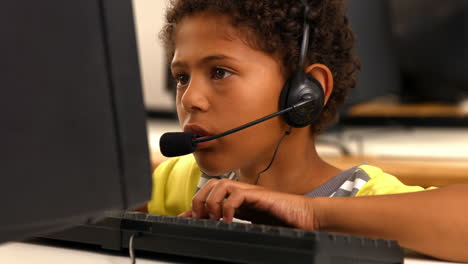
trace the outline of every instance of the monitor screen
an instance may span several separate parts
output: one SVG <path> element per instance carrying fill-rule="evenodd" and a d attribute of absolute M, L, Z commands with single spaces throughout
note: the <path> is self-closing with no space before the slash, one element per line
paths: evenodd
<path fill-rule="evenodd" d="M 401 88 L 400 78 L 400 74 L 395 46 L 393 39 L 388 1 L 384 0 L 361 0 L 357 1 L 347 1 L 348 5 L 348 15 L 356 40 L 357 54 L 361 62 L 361 69 L 358 75 L 358 81 L 357 86 L 349 91 L 349 95 L 346 102 L 346 106 L 353 106 L 353 105 L 391 94 L 398 94 Z M 347 111 L 345 106 L 343 112 Z"/>
<path fill-rule="evenodd" d="M 41 1 L 10 1 L 3 3 L 0 9 L 0 84 L 2 91 L 0 98 L 0 167 L 1 171 L 0 198 L 2 209 L 0 220 L 0 242 L 19 239 L 81 222 L 92 216 L 99 216 L 104 212 L 134 207 L 150 199 L 151 189 L 151 174 L 146 129 L 146 118 L 143 103 L 131 2 L 127 0 L 85 0 L 77 1 L 45 0 Z"/>
<path fill-rule="evenodd" d="M 403 88 L 401 94 L 402 101 L 414 103 L 423 102 L 456 103 L 468 92 L 468 55 L 466 51 L 468 46 L 468 1 L 462 0 L 441 1 L 433 0 L 390 0 L 390 6 L 392 27 L 403 83 Z"/>
<path fill-rule="evenodd" d="M 347 102 L 348 106 L 360 103 L 391 94 L 396 95 L 400 103 L 425 103 L 429 102 L 444 103 L 456 103 L 468 93 L 468 54 L 466 50 L 468 39 L 468 1 L 462 0 L 445 1 L 429 0 L 362 0 L 360 1 L 348 1 L 348 13 L 351 24 L 356 35 L 357 51 L 362 64 L 357 87 L 351 90 Z"/>

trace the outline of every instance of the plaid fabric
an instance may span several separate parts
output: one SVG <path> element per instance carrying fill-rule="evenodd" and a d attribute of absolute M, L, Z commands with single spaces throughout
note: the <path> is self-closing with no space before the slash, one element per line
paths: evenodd
<path fill-rule="evenodd" d="M 305 194 L 305 196 L 312 197 L 351 197 L 356 195 L 362 186 L 364 186 L 370 179 L 369 175 L 364 171 L 359 168 L 359 165 L 342 172 L 334 177 L 330 180 L 310 192 Z M 236 174 L 233 172 L 231 172 L 226 174 L 217 176 L 210 176 L 204 173 L 202 175 L 197 186 L 197 192 L 211 179 L 222 179 L 237 180 Z"/>

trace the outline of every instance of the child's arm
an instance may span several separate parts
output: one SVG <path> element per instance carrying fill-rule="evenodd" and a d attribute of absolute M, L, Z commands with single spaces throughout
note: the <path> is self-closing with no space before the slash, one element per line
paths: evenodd
<path fill-rule="evenodd" d="M 446 187 L 435 190 L 403 194 L 347 198 L 309 198 L 301 196 L 273 192 L 262 188 L 237 182 L 220 180 L 222 181 L 211 181 L 194 197 L 192 210 L 180 215 L 201 218 L 209 217 L 216 218 L 222 217 L 227 221 L 231 221 L 234 216 L 247 219 L 256 222 L 260 218 L 265 219 L 265 213 L 289 225 L 305 229 L 328 231 L 335 231 L 365 236 L 396 240 L 404 247 L 439 258 L 454 261 L 468 261 L 468 205 L 468 185 L 459 185 Z M 246 217 L 245 208 L 250 212 L 255 209 L 256 214 Z"/>
<path fill-rule="evenodd" d="M 132 211 L 147 213 L 148 213 L 148 206 L 149 205 L 145 204 L 143 205 L 142 205 L 136 208 L 132 209 Z"/>
<path fill-rule="evenodd" d="M 375 196 L 340 199 L 318 199 L 312 202 L 317 204 L 316 211 L 321 230 L 343 232 L 360 235 L 396 240 L 404 247 L 436 257 L 453 261 L 468 261 L 468 186 L 459 185 L 443 188 L 436 190 L 394 195 Z"/>

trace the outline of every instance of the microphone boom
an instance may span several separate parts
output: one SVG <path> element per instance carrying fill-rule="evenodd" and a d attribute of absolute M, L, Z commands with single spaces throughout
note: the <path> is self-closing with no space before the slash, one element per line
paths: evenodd
<path fill-rule="evenodd" d="M 255 125 L 290 111 L 307 104 L 313 102 L 313 100 L 304 100 L 292 106 L 243 125 L 235 128 L 216 135 L 200 139 L 195 139 L 193 133 L 189 132 L 172 132 L 166 133 L 161 136 L 160 143 L 160 150 L 163 155 L 167 157 L 171 157 L 180 156 L 192 153 L 196 150 L 196 144 L 198 143 L 205 142 L 223 137 Z"/>

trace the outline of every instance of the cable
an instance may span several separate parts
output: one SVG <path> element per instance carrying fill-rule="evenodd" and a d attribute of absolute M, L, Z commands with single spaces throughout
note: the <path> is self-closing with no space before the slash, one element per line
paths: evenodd
<path fill-rule="evenodd" d="M 131 235 L 129 241 L 129 252 L 131 263 L 131 264 L 135 264 L 136 263 L 136 259 L 134 251 L 134 238 L 140 235 L 141 234 L 136 233 Z"/>
<path fill-rule="evenodd" d="M 276 147 L 271 160 L 267 167 L 263 170 L 261 171 L 257 174 L 257 178 L 255 184 L 256 185 L 258 184 L 261 174 L 262 174 L 268 170 L 271 166 L 275 158 L 278 151 L 279 147 L 281 143 L 285 137 L 291 134 L 292 129 L 290 126 L 287 131 L 283 134 L 278 143 L 276 146 Z"/>

